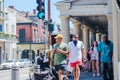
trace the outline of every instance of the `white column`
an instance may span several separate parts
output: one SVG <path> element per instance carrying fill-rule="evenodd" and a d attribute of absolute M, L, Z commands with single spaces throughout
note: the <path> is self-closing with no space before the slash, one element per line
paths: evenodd
<path fill-rule="evenodd" d="M 74 32 L 75 34 L 79 34 L 80 24 L 79 22 L 73 22 L 74 28 Z"/>
<path fill-rule="evenodd" d="M 101 41 L 101 35 L 100 37 L 101 34 L 100 33 L 96 33 L 96 41 L 99 42 Z"/>
<path fill-rule="evenodd" d="M 95 38 L 94 33 L 92 29 L 90 29 L 89 32 L 89 41 L 90 47 L 93 43 L 94 40 L 95 42 Z"/>
<path fill-rule="evenodd" d="M 118 73 L 119 68 L 120 69 L 118 66 L 118 61 L 119 47 L 118 49 L 119 45 L 118 42 L 119 44 L 118 36 L 119 38 L 118 31 L 119 31 L 118 28 L 119 27 L 118 23 L 120 23 L 118 19 L 118 11 L 117 13 L 118 10 L 116 4 L 117 6 L 116 0 L 113 0 L 112 4 L 113 2 L 113 28 L 112 26 L 113 32 L 113 40 L 114 48 L 113 57 L 113 61 L 114 67 L 113 65 L 114 69 L 114 80 L 120 80 L 120 76 L 119 78 L 120 74 L 120 73 Z"/>
<path fill-rule="evenodd" d="M 90 30 L 86 27 L 84 27 L 83 30 L 83 39 L 85 50 L 87 50 L 89 43 L 89 31 L 87 30 Z"/>
<path fill-rule="evenodd" d="M 113 25 L 112 14 L 108 14 L 110 15 L 107 15 L 108 23 L 108 36 L 109 40 L 113 41 Z"/>
<path fill-rule="evenodd" d="M 61 28 L 61 34 L 64 36 L 63 41 L 67 43 L 70 41 L 70 34 L 69 21 L 69 17 L 65 16 L 60 16 L 61 22 L 61 26 L 62 30 Z"/>
<path fill-rule="evenodd" d="M 81 26 L 80 22 L 73 22 L 74 28 L 74 34 L 78 34 L 79 38 L 80 40 L 82 36 L 81 35 Z"/>

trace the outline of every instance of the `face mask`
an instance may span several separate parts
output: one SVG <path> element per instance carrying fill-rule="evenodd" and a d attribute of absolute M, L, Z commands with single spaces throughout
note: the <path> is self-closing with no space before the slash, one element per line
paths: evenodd
<path fill-rule="evenodd" d="M 73 42 L 76 47 L 77 44 L 77 40 L 74 40 Z"/>

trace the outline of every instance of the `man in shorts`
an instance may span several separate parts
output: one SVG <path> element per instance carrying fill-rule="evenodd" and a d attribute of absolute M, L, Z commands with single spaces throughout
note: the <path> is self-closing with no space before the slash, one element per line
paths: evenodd
<path fill-rule="evenodd" d="M 74 80 L 79 80 L 80 74 L 80 67 L 82 64 L 82 60 L 85 59 L 86 59 L 86 55 L 85 54 L 83 42 L 78 40 L 78 35 L 73 35 L 73 39 L 70 43 L 69 41 L 68 47 L 69 45 L 69 49 L 70 57 L 69 56 L 70 65 L 73 69 L 74 76 Z M 82 59 L 82 57 L 83 57 L 83 58 Z"/>
<path fill-rule="evenodd" d="M 58 76 L 59 80 L 63 80 L 63 72 L 65 69 L 67 62 L 68 49 L 68 45 L 66 43 L 62 42 L 63 36 L 60 34 L 59 34 L 55 37 L 56 41 L 56 42 L 53 46 L 52 54 L 54 55 L 54 60 L 53 61 L 55 68 L 55 69 L 58 73 Z"/>

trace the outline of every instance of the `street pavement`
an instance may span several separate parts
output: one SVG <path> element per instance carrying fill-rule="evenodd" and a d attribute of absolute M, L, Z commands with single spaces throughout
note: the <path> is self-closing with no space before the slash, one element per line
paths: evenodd
<path fill-rule="evenodd" d="M 20 68 L 19 71 L 19 79 L 17 80 L 29 80 L 29 67 L 25 67 L 27 68 Z M 0 80 L 11 80 L 12 74 L 11 69 L 7 70 L 0 70 Z M 16 74 L 13 75 L 16 76 Z M 18 77 L 18 76 L 17 75 L 17 77 Z"/>
<path fill-rule="evenodd" d="M 81 80 L 103 80 L 102 77 L 103 76 L 96 77 L 98 76 L 93 77 L 92 74 L 92 72 L 81 72 L 80 79 Z M 73 80 L 73 77 L 70 77 L 69 80 Z"/>

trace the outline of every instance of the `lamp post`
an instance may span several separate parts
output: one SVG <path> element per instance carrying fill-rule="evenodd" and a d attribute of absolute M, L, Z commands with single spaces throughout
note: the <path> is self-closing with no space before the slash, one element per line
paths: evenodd
<path fill-rule="evenodd" d="M 29 58 L 32 62 L 32 52 L 31 48 L 32 40 L 32 23 L 30 23 L 30 47 L 29 54 Z"/>
<path fill-rule="evenodd" d="M 46 46 L 46 26 L 44 24 L 44 52 L 45 54 Z"/>

